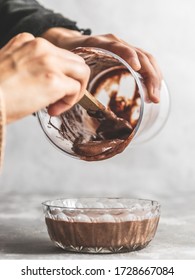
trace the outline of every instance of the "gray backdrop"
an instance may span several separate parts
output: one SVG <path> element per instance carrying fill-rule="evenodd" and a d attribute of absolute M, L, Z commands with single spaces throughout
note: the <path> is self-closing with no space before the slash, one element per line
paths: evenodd
<path fill-rule="evenodd" d="M 195 18 L 194 14 L 195 2 L 191 0 L 165 0 L 161 1 L 151 0 L 106 0 L 54 0 L 41 0 L 42 3 L 72 19 L 77 20 L 79 27 L 92 28 L 94 34 L 113 33 L 119 36 L 131 44 L 144 48 L 153 54 L 158 60 L 170 89 L 172 100 L 172 111 L 168 122 L 165 128 L 154 140 L 133 149 L 129 148 L 122 154 L 110 160 L 94 163 L 88 163 L 73 159 L 59 152 L 51 146 L 45 138 L 36 118 L 30 117 L 7 127 L 7 139 L 4 169 L 1 178 L 0 187 L 3 197 L 17 193 L 22 197 L 22 194 L 30 200 L 30 194 L 42 194 L 42 199 L 64 195 L 70 195 L 74 196 L 78 194 L 119 196 L 126 195 L 144 198 L 155 198 L 163 204 L 163 216 L 167 218 L 165 225 L 180 225 L 180 222 L 174 221 L 174 217 L 178 217 L 184 213 L 183 220 L 191 219 L 189 228 L 193 226 L 194 215 L 195 165 L 195 107 L 194 78 L 195 48 Z M 181 237 L 180 243 L 185 239 Z M 38 198 L 37 204 L 41 203 Z"/>
<path fill-rule="evenodd" d="M 115 0 L 65 0 L 41 0 L 45 5 L 52 8 L 77 21 L 80 27 L 91 27 L 94 34 L 101 34 L 110 32 L 116 34 L 131 44 L 142 47 L 156 56 L 169 86 L 172 97 L 172 111 L 168 123 L 163 131 L 153 140 L 142 146 L 132 149 L 128 149 L 120 155 L 107 161 L 95 163 L 88 163 L 70 158 L 60 153 L 47 142 L 40 128 L 36 119 L 31 116 L 17 123 L 8 126 L 7 133 L 7 144 L 5 162 L 1 183 L 1 191 L 7 192 L 12 191 L 35 192 L 52 192 L 57 194 L 76 191 L 85 186 L 86 193 L 95 187 L 97 194 L 102 190 L 112 195 L 120 194 L 126 192 L 145 197 L 157 197 L 163 195 L 169 197 L 170 189 L 183 194 L 194 189 L 195 175 L 195 105 L 194 82 L 195 40 L 192 26 L 195 26 L 194 7 L 194 1 L 170 0 L 159 1 L 153 0 L 140 0 L 136 1 L 130 0 L 119 1 Z"/>

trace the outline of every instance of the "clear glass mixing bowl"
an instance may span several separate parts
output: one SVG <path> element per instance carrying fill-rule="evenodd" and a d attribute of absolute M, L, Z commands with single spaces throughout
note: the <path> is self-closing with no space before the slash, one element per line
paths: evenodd
<path fill-rule="evenodd" d="M 127 62 L 117 55 L 106 50 L 95 48 L 78 48 L 72 51 L 83 57 L 91 70 L 91 74 L 88 86 L 88 90 L 107 107 L 109 100 L 112 93 L 116 91 L 118 100 L 124 96 L 132 107 L 129 117 L 130 122 L 133 127 L 133 132 L 130 138 L 126 142 L 124 148 L 131 142 L 133 144 L 137 144 L 142 143 L 150 139 L 158 133 L 162 129 L 168 118 L 170 107 L 170 96 L 166 85 L 163 80 L 160 94 L 161 99 L 159 104 L 154 104 L 149 101 L 143 79 L 140 74 L 134 71 Z M 59 133 L 62 122 L 61 117 L 54 117 L 50 118 L 46 108 L 41 110 L 37 113 L 38 119 L 45 134 L 52 144 L 65 153 L 78 158 L 80 157 L 73 151 L 73 143 L 78 135 L 73 135 L 71 139 L 66 139 Z M 75 108 L 81 110 L 84 117 L 90 118 L 81 106 L 77 104 L 65 114 L 64 112 L 64 118 L 68 123 L 70 118 L 77 125 L 74 113 Z M 83 130 L 89 130 L 83 121 Z M 104 158 L 110 157 L 109 155 Z"/>

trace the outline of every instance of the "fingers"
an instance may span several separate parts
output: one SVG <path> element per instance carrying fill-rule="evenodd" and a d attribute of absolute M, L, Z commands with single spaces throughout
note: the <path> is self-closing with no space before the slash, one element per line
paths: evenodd
<path fill-rule="evenodd" d="M 56 60 L 57 62 L 58 60 L 58 66 L 60 71 L 61 71 L 67 76 L 79 82 L 80 84 L 80 91 L 75 102 L 78 102 L 81 98 L 85 90 L 86 89 L 90 74 L 90 69 L 88 65 L 84 62 L 79 62 L 68 58 L 66 61 L 63 61 L 61 57 L 56 58 Z"/>
<path fill-rule="evenodd" d="M 151 101 L 155 103 L 159 103 L 160 99 L 160 93 L 162 78 L 162 73 L 159 66 L 158 66 L 157 62 L 153 56 L 147 52 L 139 48 L 135 48 L 137 55 L 141 65 L 141 68 L 137 71 L 143 76 L 144 80 L 147 90 L 148 97 Z M 123 41 L 125 45 L 127 43 Z"/>
<path fill-rule="evenodd" d="M 74 105 L 72 101 L 70 100 L 71 101 L 64 100 L 61 100 L 57 101 L 57 102 L 53 104 L 48 107 L 48 112 L 50 116 L 57 116 L 68 110 Z"/>
<path fill-rule="evenodd" d="M 54 54 L 55 56 L 59 56 L 63 58 L 62 59 L 67 57 L 67 56 L 71 59 L 80 62 L 84 62 L 83 58 L 71 52 L 64 49 L 59 48 L 55 46 L 46 40 L 42 38 L 34 38 L 36 39 L 30 41 L 23 45 L 15 51 L 14 56 L 15 60 L 20 61 L 28 60 L 32 58 L 44 55 L 49 55 Z"/>
<path fill-rule="evenodd" d="M 0 78 L 2 90 L 6 93 L 6 101 L 10 110 L 7 110 L 7 115 L 9 115 L 9 119 L 15 120 L 39 110 L 49 105 L 49 113 L 52 115 L 58 115 L 72 107 L 82 96 L 87 85 L 90 71 L 84 60 L 79 56 L 66 50 L 61 49 L 54 46 L 44 39 L 36 38 L 28 34 L 20 34 L 9 42 L 1 52 L 2 56 L 1 66 L 3 70 Z M 11 108 L 10 104 L 14 104 Z"/>
<path fill-rule="evenodd" d="M 64 88 L 63 92 L 61 94 L 61 98 L 59 98 L 59 94 L 54 103 L 49 106 L 48 111 L 48 112 L 51 116 L 55 116 L 60 114 L 69 109 L 78 101 L 80 95 L 81 89 L 81 84 L 77 81 L 73 79 L 66 76 L 64 76 L 63 81 L 62 87 Z"/>
<path fill-rule="evenodd" d="M 145 54 L 148 58 L 153 67 L 157 73 L 160 79 L 162 80 L 163 78 L 163 76 L 160 68 L 155 58 L 149 53 L 144 50 L 140 49 L 141 48 L 136 48 L 136 50 L 138 50 Z"/>
<path fill-rule="evenodd" d="M 42 85 L 39 101 L 42 106 L 48 106 L 48 104 L 54 104 L 49 107 L 49 112 L 53 115 L 57 115 L 70 108 L 81 99 L 88 82 L 90 71 L 83 58 L 71 52 L 56 47 L 44 39 L 38 38 L 34 39 L 34 37 L 28 34 L 20 34 L 12 40 L 9 43 L 4 49 L 4 53 L 10 54 L 8 59 L 12 62 L 13 71 L 17 70 L 23 72 L 25 68 L 31 76 L 31 83 L 34 79 L 36 86 Z"/>
<path fill-rule="evenodd" d="M 48 112 L 50 116 L 57 116 L 69 109 L 72 108 L 69 106 L 71 105 L 67 103 L 63 100 L 61 100 L 57 101 L 57 102 L 53 104 L 48 107 Z"/>
<path fill-rule="evenodd" d="M 22 45 L 35 39 L 35 38 L 32 34 L 28 33 L 21 33 L 17 35 L 10 40 L 1 50 L 6 56 L 6 54 L 10 54 L 17 49 L 22 46 Z"/>
<path fill-rule="evenodd" d="M 141 68 L 138 72 L 141 74 L 144 80 L 144 82 L 147 88 L 148 97 L 152 102 L 157 103 L 160 101 L 160 95 L 161 81 L 161 77 L 156 69 L 152 64 L 147 56 L 142 52 L 138 50 L 137 53 L 142 67 Z"/>
<path fill-rule="evenodd" d="M 91 47 L 92 46 L 102 48 L 112 52 L 116 54 L 128 62 L 129 65 L 136 71 L 138 71 L 141 67 L 136 51 L 132 48 L 126 44 L 120 39 L 119 38 L 112 34 L 106 34 L 108 35 L 93 36 L 95 37 L 91 36 L 84 42 L 83 46 L 87 46 Z"/>
<path fill-rule="evenodd" d="M 119 42 L 114 42 L 104 47 L 108 50 L 116 54 L 122 58 L 136 71 L 140 70 L 141 66 L 138 56 L 135 50 Z"/>
<path fill-rule="evenodd" d="M 148 96 L 152 102 L 158 103 L 160 100 L 160 91 L 162 78 L 162 74 L 158 65 L 156 61 L 153 56 L 146 52 L 138 48 L 129 45 L 129 44 L 112 34 L 108 34 L 106 35 L 94 36 L 90 36 L 85 42 L 82 46 L 93 46 L 102 48 L 110 51 L 118 55 L 126 61 L 134 70 L 139 72 L 143 77 L 148 92 Z"/>
<path fill-rule="evenodd" d="M 46 71 L 46 73 L 49 73 L 49 77 L 48 82 L 50 82 L 50 76 L 54 76 L 58 74 L 57 76 L 64 81 L 65 81 L 63 91 L 63 96 L 59 96 L 58 99 L 64 97 L 49 109 L 49 113 L 53 115 L 57 115 L 68 109 L 80 100 L 83 95 L 87 85 L 89 79 L 90 71 L 89 67 L 83 62 L 79 62 L 71 59 L 66 59 L 58 56 L 50 55 L 44 55 L 46 56 L 39 57 L 36 61 L 36 72 Z M 28 66 L 31 67 L 31 62 Z M 53 85 L 57 87 L 57 84 Z"/>
<path fill-rule="evenodd" d="M 113 35 L 109 35 L 109 38 L 117 40 L 116 41 L 116 42 L 111 44 L 109 48 L 111 51 L 117 54 L 129 63 L 129 64 L 134 70 L 139 72 L 142 76 L 144 79 L 145 84 L 147 89 L 148 96 L 151 101 L 157 104 L 160 100 L 160 91 L 162 78 L 162 74 L 160 69 L 156 61 L 152 55 L 138 48 L 135 48 L 127 44 L 127 43 Z"/>

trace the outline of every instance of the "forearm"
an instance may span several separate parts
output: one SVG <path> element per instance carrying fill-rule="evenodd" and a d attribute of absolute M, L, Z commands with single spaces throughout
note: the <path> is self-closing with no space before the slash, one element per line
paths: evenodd
<path fill-rule="evenodd" d="M 72 30 L 65 28 L 53 27 L 55 28 L 50 28 L 45 32 L 41 34 L 41 38 L 42 37 L 46 39 L 55 45 L 59 47 L 64 48 L 70 50 L 72 49 L 72 44 L 69 43 L 76 40 L 76 38 L 83 36 L 82 33 L 76 30 Z"/>
<path fill-rule="evenodd" d="M 82 30 L 77 27 L 76 22 L 70 20 L 66 18 L 59 14 L 47 9 L 40 5 L 37 1 L 33 0 L 0 0 L 0 48 L 4 45 L 14 36 L 20 33 L 25 32 L 29 32 L 35 36 L 39 36 L 43 33 L 50 28 L 55 27 L 64 27 L 68 29 L 80 31 Z"/>

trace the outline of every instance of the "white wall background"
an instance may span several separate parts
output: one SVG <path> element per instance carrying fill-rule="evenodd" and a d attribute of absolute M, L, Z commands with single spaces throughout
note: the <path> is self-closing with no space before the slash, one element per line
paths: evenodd
<path fill-rule="evenodd" d="M 170 89 L 172 97 L 172 112 L 166 128 L 151 142 L 133 149 L 128 149 L 120 155 L 110 160 L 94 163 L 88 163 L 70 158 L 58 152 L 46 140 L 40 128 L 36 119 L 31 116 L 19 122 L 9 126 L 7 130 L 7 143 L 4 169 L 0 181 L 0 191 L 11 193 L 17 192 L 32 193 L 46 193 L 45 197 L 52 194 L 57 197 L 63 194 L 76 195 L 76 193 L 83 192 L 87 195 L 122 195 L 126 194 L 139 197 L 150 197 L 166 202 L 174 196 L 181 197 L 188 193 L 194 194 L 195 186 L 195 75 L 194 67 L 195 61 L 195 18 L 194 14 L 195 4 L 194 0 L 146 0 L 106 0 L 41 0 L 44 5 L 57 11 L 72 19 L 77 20 L 79 27 L 91 27 L 94 34 L 114 33 L 130 43 L 150 51 L 158 60 Z"/>

